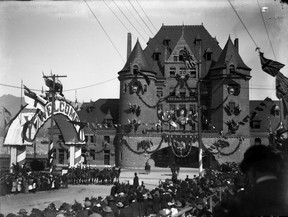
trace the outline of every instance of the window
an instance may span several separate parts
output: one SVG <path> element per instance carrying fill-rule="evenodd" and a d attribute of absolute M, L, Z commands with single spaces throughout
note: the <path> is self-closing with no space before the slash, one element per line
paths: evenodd
<path fill-rule="evenodd" d="M 157 95 L 158 97 L 162 97 L 163 95 L 163 88 L 161 87 L 157 87 Z"/>
<path fill-rule="evenodd" d="M 176 72 L 176 68 L 174 67 L 170 67 L 170 71 L 169 69 L 170 73 L 170 77 L 175 77 Z"/>
<path fill-rule="evenodd" d="M 160 59 L 160 53 L 153 53 L 153 56 L 154 60 L 159 61 Z"/>
<path fill-rule="evenodd" d="M 196 70 L 194 69 L 195 70 L 190 70 L 190 77 L 192 78 L 196 78 Z"/>
<path fill-rule="evenodd" d="M 176 62 L 178 61 L 178 56 L 173 56 L 173 61 Z"/>
<path fill-rule="evenodd" d="M 181 97 L 185 98 L 186 94 L 186 89 L 182 88 L 184 89 L 181 89 L 179 90 L 180 96 Z"/>
<path fill-rule="evenodd" d="M 229 67 L 230 72 L 234 72 L 235 70 L 235 66 L 232 64 L 230 64 Z"/>
<path fill-rule="evenodd" d="M 94 136 L 92 134 L 90 137 L 90 142 L 93 143 L 94 143 Z"/>
<path fill-rule="evenodd" d="M 87 144 L 88 140 L 88 135 L 85 135 L 85 141 Z"/>
<path fill-rule="evenodd" d="M 64 150 L 63 149 L 59 149 L 59 159 L 58 163 L 60 164 L 64 164 Z"/>
<path fill-rule="evenodd" d="M 235 106 L 235 102 L 231 102 L 231 100 L 228 104 L 229 108 L 232 113 L 234 113 Z"/>
<path fill-rule="evenodd" d="M 145 83 L 144 88 L 144 92 L 147 92 L 147 85 Z"/>
<path fill-rule="evenodd" d="M 183 51 L 182 49 L 179 53 L 179 61 L 183 61 Z"/>
<path fill-rule="evenodd" d="M 137 74 L 139 70 L 139 69 L 138 65 L 134 65 L 133 68 L 133 74 Z"/>
<path fill-rule="evenodd" d="M 96 159 L 95 154 L 95 150 L 91 149 L 93 150 L 90 150 L 90 156 L 94 161 Z"/>
<path fill-rule="evenodd" d="M 190 104 L 189 106 L 189 110 L 193 113 L 191 114 L 196 114 L 196 104 Z"/>
<path fill-rule="evenodd" d="M 254 129 L 260 129 L 261 123 L 261 121 L 259 120 L 255 120 L 251 121 L 251 128 Z"/>
<path fill-rule="evenodd" d="M 206 53 L 206 59 L 207 61 L 211 61 L 212 57 L 212 53 Z"/>
<path fill-rule="evenodd" d="M 110 136 L 104 136 L 104 141 L 108 143 L 110 143 Z"/>
<path fill-rule="evenodd" d="M 255 138 L 254 143 L 254 145 L 261 145 L 261 138 Z"/>

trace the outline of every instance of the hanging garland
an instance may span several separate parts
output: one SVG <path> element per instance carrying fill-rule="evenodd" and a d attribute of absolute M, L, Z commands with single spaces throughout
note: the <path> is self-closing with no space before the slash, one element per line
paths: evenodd
<path fill-rule="evenodd" d="M 164 135 L 169 146 L 171 147 L 173 154 L 177 157 L 185 158 L 186 157 L 191 153 L 192 147 L 192 143 L 193 143 L 197 140 L 198 136 L 194 136 L 187 138 L 182 137 L 184 136 L 168 136 Z"/>
<path fill-rule="evenodd" d="M 241 137 L 240 136 L 239 141 L 237 145 L 234 150 L 228 153 L 221 152 L 223 151 L 221 150 L 230 146 L 230 144 L 228 142 L 221 139 L 218 140 L 213 143 L 208 149 L 210 152 L 210 153 L 214 155 L 219 154 L 223 156 L 228 156 L 234 154 L 240 147 L 240 146 L 242 143 L 244 139 L 245 138 Z M 213 151 L 215 150 L 216 152 Z"/>
<path fill-rule="evenodd" d="M 143 151 L 136 151 L 131 148 L 131 147 L 128 143 L 126 139 L 122 138 L 121 139 L 121 143 L 123 144 L 132 152 L 139 155 L 146 153 L 148 154 L 152 154 L 156 152 L 161 148 L 164 138 L 162 137 L 160 142 L 158 146 L 155 150 L 151 151 L 148 151 L 147 149 Z"/>

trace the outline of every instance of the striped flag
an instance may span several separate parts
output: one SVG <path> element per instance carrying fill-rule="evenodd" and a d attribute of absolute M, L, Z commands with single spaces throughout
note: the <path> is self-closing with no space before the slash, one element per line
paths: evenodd
<path fill-rule="evenodd" d="M 263 52 L 259 52 L 261 64 L 262 70 L 270 75 L 274 77 L 278 74 L 280 69 L 284 67 L 285 65 L 276 61 L 268 59 L 264 57 L 264 53 Z"/>
<path fill-rule="evenodd" d="M 184 47 L 183 52 L 183 60 L 186 67 L 186 69 L 194 69 L 196 67 L 196 63 L 193 59 L 189 52 L 186 48 L 187 47 Z"/>

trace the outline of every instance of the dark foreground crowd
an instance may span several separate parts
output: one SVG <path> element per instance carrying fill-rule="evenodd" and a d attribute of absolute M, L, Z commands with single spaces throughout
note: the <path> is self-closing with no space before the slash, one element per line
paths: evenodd
<path fill-rule="evenodd" d="M 29 215 L 34 217 L 62 217 L 66 216 L 89 217 L 127 217 L 150 216 L 240 216 L 288 216 L 287 183 L 284 163 L 279 154 L 274 153 L 266 146 L 259 145 L 252 147 L 246 151 L 244 158 L 240 165 L 232 164 L 224 166 L 221 171 L 206 170 L 204 176 L 190 178 L 187 176 L 185 180 L 171 179 L 160 182 L 158 187 L 152 190 L 148 190 L 143 182 L 139 186 L 139 182 L 136 172 L 134 179 L 133 184 L 115 182 L 111 189 L 110 194 L 104 198 L 95 196 L 96 197 L 87 198 L 83 201 L 76 201 L 72 204 L 64 203 L 58 208 L 53 203 L 43 210 L 33 209 Z M 9 217 L 19 216 L 23 217 L 28 216 L 27 210 L 22 209 L 16 214 L 8 214 Z"/>

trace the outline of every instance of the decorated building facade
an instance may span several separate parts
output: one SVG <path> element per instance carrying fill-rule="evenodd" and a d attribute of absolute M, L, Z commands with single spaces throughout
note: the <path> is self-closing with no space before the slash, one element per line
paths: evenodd
<path fill-rule="evenodd" d="M 167 167 L 175 163 L 180 166 L 198 167 L 201 162 L 204 166 L 212 166 L 222 162 L 240 161 L 246 149 L 255 144 L 269 144 L 269 135 L 277 129 L 282 121 L 279 108 L 279 102 L 275 102 L 268 98 L 258 101 L 249 101 L 249 82 L 251 78 L 251 70 L 244 62 L 239 53 L 239 39 L 232 40 L 229 36 L 223 50 L 219 45 L 215 37 L 212 37 L 203 25 L 193 26 L 184 25 L 180 26 L 167 26 L 163 25 L 154 38 L 150 38 L 145 49 L 143 50 L 138 40 L 131 51 L 131 36 L 128 32 L 127 60 L 123 68 L 117 73 L 120 84 L 120 98 L 115 100 L 114 104 L 106 107 L 103 99 L 82 105 L 82 116 L 87 112 L 85 121 L 92 121 L 94 125 L 94 133 L 99 151 L 106 148 L 102 144 L 108 136 L 112 148 L 116 165 L 124 167 L 144 167 L 146 162 L 153 166 Z M 87 117 L 90 106 L 95 107 L 95 115 L 92 120 Z M 202 162 L 199 159 L 199 141 L 202 141 L 203 157 Z M 105 116 L 109 116 L 112 129 L 106 125 Z M 97 115 L 98 109 L 103 112 Z"/>

